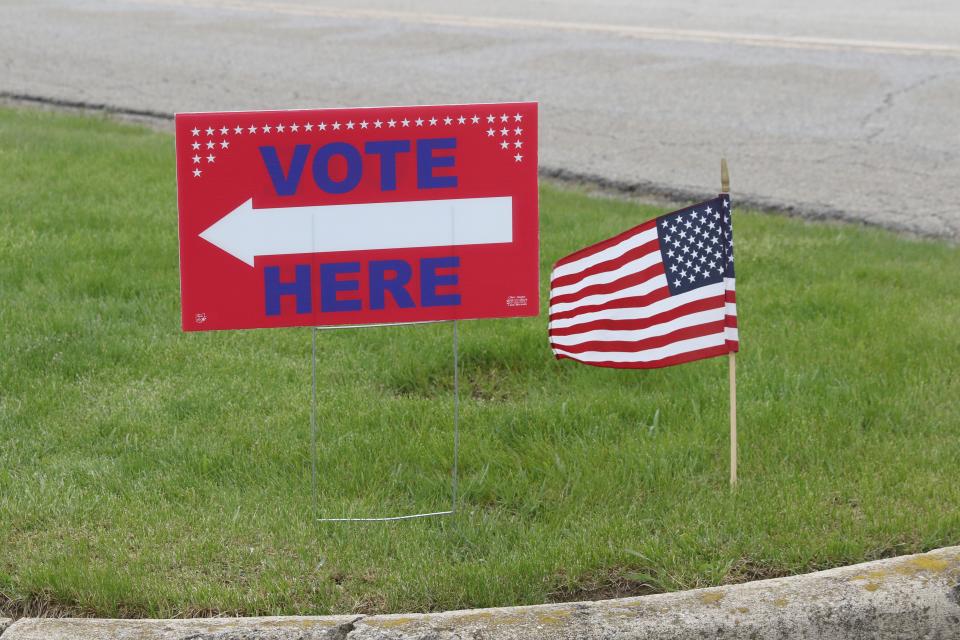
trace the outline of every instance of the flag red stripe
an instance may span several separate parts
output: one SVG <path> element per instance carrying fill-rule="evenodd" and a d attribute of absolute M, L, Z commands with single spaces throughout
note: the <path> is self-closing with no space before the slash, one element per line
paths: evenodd
<path fill-rule="evenodd" d="M 715 296 L 707 298 L 698 299 L 646 318 L 618 320 L 606 319 L 592 321 L 567 327 L 549 329 L 550 336 L 564 336 L 580 334 L 595 330 L 640 330 L 690 314 L 705 311 L 723 306 L 724 302 L 722 296 Z"/>
<path fill-rule="evenodd" d="M 590 285 L 576 292 L 551 297 L 549 303 L 551 307 L 556 304 L 574 302 L 591 295 L 610 294 L 642 283 L 665 272 L 663 262 L 657 263 L 639 272 L 635 272 L 610 282 Z"/>
<path fill-rule="evenodd" d="M 601 304 L 587 305 L 549 315 L 549 321 L 571 318 L 587 313 L 609 309 L 630 308 L 639 308 L 658 301 L 670 297 L 669 288 L 665 286 L 644 295 L 612 300 Z"/>
<path fill-rule="evenodd" d="M 620 256 L 591 266 L 579 272 L 558 277 L 551 280 L 551 288 L 556 288 L 574 284 L 589 276 L 604 272 L 615 270 L 630 262 L 660 249 L 659 240 L 656 239 L 652 241 L 629 250 Z"/>
<path fill-rule="evenodd" d="M 736 300 L 735 279 L 726 279 L 725 302 L 729 304 L 736 304 Z M 737 311 L 735 308 L 733 313 L 728 313 L 725 317 L 725 326 L 729 328 L 738 328 L 738 322 Z M 725 344 L 730 352 L 739 352 L 739 339 L 728 339 Z"/>
<path fill-rule="evenodd" d="M 628 230 L 614 237 L 586 247 L 576 252 L 566 256 L 560 259 L 555 263 L 555 267 L 561 266 L 589 256 L 608 248 L 612 247 L 629 238 L 639 233 L 656 227 L 656 217 L 638 226 Z"/>
<path fill-rule="evenodd" d="M 663 335 L 647 338 L 642 340 L 612 341 L 601 340 L 586 342 L 574 345 L 562 345 L 551 342 L 551 347 L 572 353 L 580 353 L 592 351 L 627 353 L 633 353 L 666 346 L 675 342 L 710 335 L 723 333 L 724 326 L 722 321 L 712 321 L 699 325 L 685 327 Z"/>
<path fill-rule="evenodd" d="M 563 355 L 556 355 L 556 359 L 571 359 L 587 365 L 609 368 L 640 369 L 648 369 L 661 368 L 707 358 L 725 355 L 730 351 L 727 345 L 716 346 L 675 355 L 660 360 L 648 362 L 615 362 L 611 361 L 595 362 L 588 362 L 579 360 Z"/>

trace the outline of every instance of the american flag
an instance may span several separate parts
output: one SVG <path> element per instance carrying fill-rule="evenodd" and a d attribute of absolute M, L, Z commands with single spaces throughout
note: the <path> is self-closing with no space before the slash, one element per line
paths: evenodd
<path fill-rule="evenodd" d="M 739 350 L 736 307 L 732 222 L 729 195 L 720 193 L 716 198 L 652 219 L 617 236 L 585 248 L 557 261 L 551 275 L 549 334 L 551 347 L 557 358 L 567 358 L 595 366 L 623 368 L 658 368 L 725 354 Z"/>

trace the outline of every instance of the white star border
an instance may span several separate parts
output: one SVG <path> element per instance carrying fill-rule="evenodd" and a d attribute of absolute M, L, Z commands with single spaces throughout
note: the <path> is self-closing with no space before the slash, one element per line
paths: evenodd
<path fill-rule="evenodd" d="M 399 121 L 393 114 L 386 120 L 382 114 L 370 120 L 365 116 L 358 121 L 350 117 L 344 121 L 340 118 L 329 119 L 319 118 L 259 118 L 246 124 L 208 124 L 202 127 L 196 124 L 186 131 L 188 140 L 187 163 L 194 178 L 200 178 L 206 169 L 215 164 L 219 153 L 229 151 L 231 142 L 230 137 L 241 138 L 269 135 L 286 135 L 383 129 L 435 129 L 468 127 L 480 129 L 497 144 L 498 148 L 512 156 L 515 163 L 522 163 L 525 156 L 524 145 L 528 142 L 524 127 L 524 114 L 519 111 L 511 114 L 502 109 L 492 110 L 475 109 L 465 110 L 449 109 L 445 115 L 425 117 L 418 115 L 413 119 L 407 114 Z"/>

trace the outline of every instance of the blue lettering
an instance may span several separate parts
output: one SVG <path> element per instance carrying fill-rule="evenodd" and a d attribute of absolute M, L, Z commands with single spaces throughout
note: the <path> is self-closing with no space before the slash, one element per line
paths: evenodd
<path fill-rule="evenodd" d="M 296 312 L 302 314 L 311 312 L 312 305 L 311 298 L 311 270 L 309 265 L 295 265 L 295 280 L 291 282 L 280 282 L 280 268 L 276 266 L 266 267 L 264 271 L 264 282 L 266 315 L 271 316 L 281 315 L 281 297 L 285 295 L 296 295 Z"/>
<path fill-rule="evenodd" d="M 259 150 L 262 158 L 277 194 L 281 196 L 295 195 L 310 148 L 309 144 L 299 144 L 295 147 L 289 168 L 285 174 L 281 166 L 276 149 L 272 146 L 260 146 Z"/>
<path fill-rule="evenodd" d="M 357 299 L 349 300 L 341 300 L 336 297 L 339 291 L 355 291 L 359 289 L 359 281 L 355 279 L 351 280 L 337 280 L 337 274 L 359 273 L 360 269 L 360 262 L 350 262 L 348 263 L 340 263 L 324 264 L 320 266 L 321 302 L 321 312 L 356 311 L 361 310 L 361 301 Z"/>
<path fill-rule="evenodd" d="M 417 185 L 419 189 L 457 187 L 457 176 L 434 176 L 433 169 L 441 167 L 453 167 L 455 162 L 454 155 L 438 156 L 432 155 L 435 149 L 456 149 L 456 138 L 434 138 L 432 139 L 421 139 L 417 141 Z"/>
<path fill-rule="evenodd" d="M 437 274 L 436 269 L 459 267 L 460 261 L 459 256 L 449 256 L 451 257 L 425 258 L 420 259 L 420 284 L 421 294 L 420 301 L 422 307 L 437 306 L 460 306 L 461 298 L 459 294 L 438 294 L 436 288 L 443 286 L 455 286 L 458 282 L 458 274 Z"/>
<path fill-rule="evenodd" d="M 413 299 L 405 288 L 412 275 L 410 264 L 402 260 L 385 260 L 381 261 L 371 261 L 369 265 L 370 309 L 385 309 L 385 295 L 388 290 L 400 308 L 409 308 L 415 306 Z M 390 280 L 385 277 L 387 270 L 396 273 Z"/>
<path fill-rule="evenodd" d="M 319 188 L 329 193 L 336 194 L 346 193 L 354 189 L 358 184 L 362 176 L 362 159 L 359 151 L 351 145 L 343 142 L 333 142 L 319 148 L 315 156 L 312 167 L 314 180 Z M 346 162 L 347 168 L 345 177 L 340 181 L 333 181 L 329 174 L 329 160 L 336 155 L 342 156 Z"/>
<path fill-rule="evenodd" d="M 396 153 L 410 152 L 410 142 L 405 140 L 390 140 L 386 141 L 373 141 L 366 143 L 364 149 L 367 154 L 375 154 L 380 155 L 380 182 L 382 191 L 391 191 L 397 189 L 397 178 Z"/>

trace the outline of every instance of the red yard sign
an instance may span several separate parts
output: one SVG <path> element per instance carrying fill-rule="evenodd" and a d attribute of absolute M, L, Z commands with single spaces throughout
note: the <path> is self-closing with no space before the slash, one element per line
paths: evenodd
<path fill-rule="evenodd" d="M 182 323 L 186 331 L 272 327 L 386 323 L 537 315 L 539 306 L 537 152 L 537 106 L 534 102 L 468 105 L 178 114 L 176 120 Z"/>

